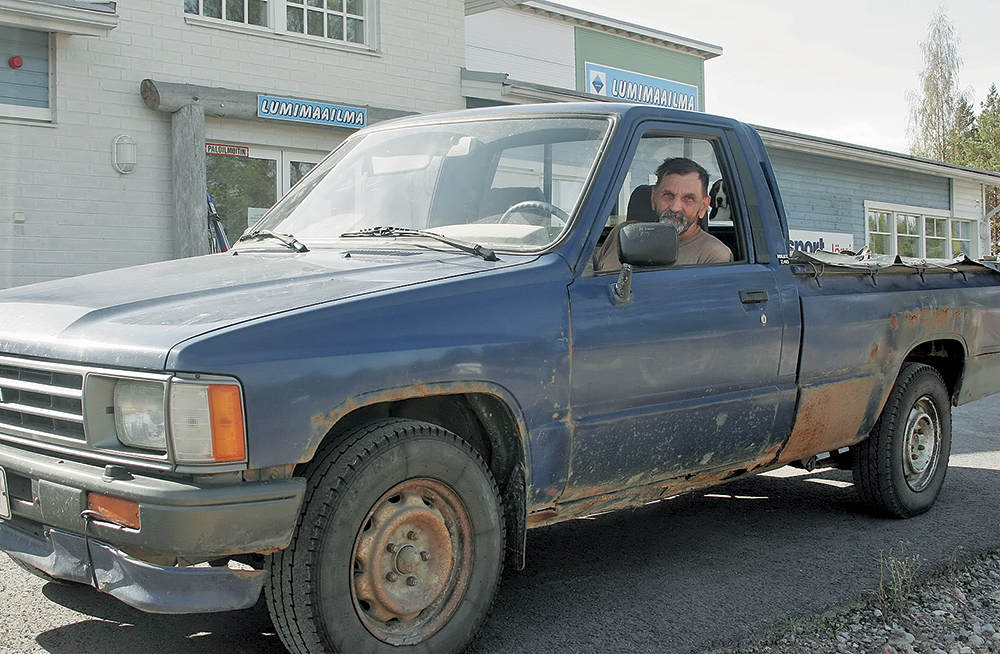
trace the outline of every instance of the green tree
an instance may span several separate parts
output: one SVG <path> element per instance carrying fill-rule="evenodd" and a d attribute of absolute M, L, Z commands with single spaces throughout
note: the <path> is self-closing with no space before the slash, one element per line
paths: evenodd
<path fill-rule="evenodd" d="M 956 109 L 955 124 L 955 138 L 953 144 L 952 162 L 963 165 L 972 165 L 970 162 L 973 156 L 972 150 L 976 141 L 976 121 L 977 117 L 972 105 L 966 98 L 962 96 Z"/>
<path fill-rule="evenodd" d="M 961 147 L 967 157 L 959 163 L 984 170 L 1000 171 L 1000 95 L 994 83 L 989 90 L 986 101 L 981 104 L 981 110 Z M 986 186 L 985 208 L 987 215 L 1000 204 L 1000 190 L 995 186 Z M 991 221 L 991 241 L 995 252 L 1000 239 L 1000 221 L 995 215 Z"/>
<path fill-rule="evenodd" d="M 908 91 L 906 96 L 910 106 L 910 118 L 908 133 L 911 154 L 953 163 L 960 154 L 961 124 L 972 112 L 968 102 L 969 90 L 960 90 L 959 76 L 962 60 L 959 50 L 960 39 L 944 7 L 939 7 L 929 25 L 929 32 L 926 39 L 920 43 L 924 64 L 919 76 L 921 87 L 919 92 Z"/>

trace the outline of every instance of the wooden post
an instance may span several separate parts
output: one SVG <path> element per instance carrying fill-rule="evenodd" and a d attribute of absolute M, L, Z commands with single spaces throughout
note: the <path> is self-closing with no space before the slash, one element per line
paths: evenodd
<path fill-rule="evenodd" d="M 180 258 L 200 255 L 209 253 L 209 242 L 207 217 L 205 139 L 205 110 L 201 105 L 190 104 L 183 106 L 172 114 L 172 165 L 174 196 L 175 240 L 175 255 Z"/>
<path fill-rule="evenodd" d="M 257 117 L 258 93 L 188 84 L 160 82 L 145 78 L 140 84 L 140 93 L 144 103 L 152 110 L 172 114 L 172 154 L 175 225 L 175 255 L 180 258 L 209 253 L 206 187 L 205 116 L 269 122 L 273 119 Z M 413 112 L 364 105 L 369 124 L 412 114 Z"/>

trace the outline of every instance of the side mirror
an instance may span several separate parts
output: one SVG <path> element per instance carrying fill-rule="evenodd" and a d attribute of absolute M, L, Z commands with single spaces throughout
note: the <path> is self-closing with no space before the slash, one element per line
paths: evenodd
<path fill-rule="evenodd" d="M 612 303 L 617 306 L 632 304 L 631 288 L 632 266 L 670 266 L 676 261 L 678 252 L 678 232 L 673 226 L 661 223 L 634 223 L 625 225 L 620 231 L 618 237 L 618 252 L 622 267 L 616 283 L 609 287 L 609 296 Z"/>
<path fill-rule="evenodd" d="M 674 264 L 677 258 L 678 250 L 678 234 L 676 229 L 670 225 L 662 223 L 634 223 L 625 225 L 619 232 L 618 245 L 619 258 L 622 263 L 627 263 L 636 266 L 668 266 Z"/>

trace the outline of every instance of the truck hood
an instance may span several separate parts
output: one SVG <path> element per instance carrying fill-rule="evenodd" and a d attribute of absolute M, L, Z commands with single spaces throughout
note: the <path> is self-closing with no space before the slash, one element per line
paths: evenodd
<path fill-rule="evenodd" d="M 506 256 L 504 261 L 489 263 L 468 255 L 433 252 L 355 252 L 316 250 L 303 253 L 245 251 L 183 259 L 111 271 L 0 291 L 0 353 L 118 367 L 161 370 L 171 348 L 187 339 L 242 322 L 282 312 L 439 279 L 485 271 L 522 262 L 524 258 Z"/>

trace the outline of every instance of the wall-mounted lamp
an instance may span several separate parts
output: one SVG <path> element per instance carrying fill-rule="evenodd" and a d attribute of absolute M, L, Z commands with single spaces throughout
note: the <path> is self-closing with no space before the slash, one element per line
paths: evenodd
<path fill-rule="evenodd" d="M 115 170 L 123 175 L 129 173 L 134 169 L 136 162 L 136 145 L 134 140 L 130 137 L 126 135 L 119 135 L 114 139 L 112 149 L 112 164 Z"/>

